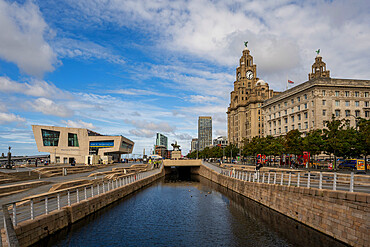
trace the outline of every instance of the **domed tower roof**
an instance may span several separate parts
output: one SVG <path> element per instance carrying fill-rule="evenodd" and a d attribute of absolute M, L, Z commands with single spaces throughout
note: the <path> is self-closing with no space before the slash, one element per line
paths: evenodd
<path fill-rule="evenodd" d="M 261 79 L 257 81 L 256 86 L 265 85 L 267 85 L 267 83 L 263 80 Z"/>

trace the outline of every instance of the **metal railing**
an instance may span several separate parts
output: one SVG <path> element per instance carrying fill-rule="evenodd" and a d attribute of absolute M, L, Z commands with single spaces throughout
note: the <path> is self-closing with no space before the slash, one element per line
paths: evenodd
<path fill-rule="evenodd" d="M 95 182 L 94 184 L 78 186 L 71 188 L 29 197 L 29 198 L 5 204 L 2 208 L 7 208 L 13 224 L 15 227 L 20 222 L 25 221 L 30 219 L 34 219 L 38 216 L 51 213 L 52 211 L 59 210 L 65 206 L 71 206 L 71 205 L 108 192 L 115 189 L 122 187 L 156 174 L 160 173 L 163 167 L 163 164 L 158 167 L 160 168 L 125 176 L 112 180 Z"/>
<path fill-rule="evenodd" d="M 359 192 L 370 193 L 370 176 L 360 175 L 355 176 L 354 172 L 347 174 L 332 172 L 292 171 L 243 171 L 224 169 L 204 161 L 203 164 L 221 174 L 237 179 L 250 182 L 254 182 L 271 184 L 275 184 L 291 186 L 312 188 L 347 191 L 352 192 Z"/>

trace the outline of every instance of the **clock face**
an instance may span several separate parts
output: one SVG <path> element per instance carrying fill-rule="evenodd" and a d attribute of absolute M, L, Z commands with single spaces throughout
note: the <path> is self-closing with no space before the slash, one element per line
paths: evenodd
<path fill-rule="evenodd" d="M 241 78 L 241 74 L 240 71 L 237 75 L 238 82 Z"/>
<path fill-rule="evenodd" d="M 246 73 L 246 78 L 250 80 L 251 79 L 253 79 L 253 72 L 250 70 L 249 69 Z"/>

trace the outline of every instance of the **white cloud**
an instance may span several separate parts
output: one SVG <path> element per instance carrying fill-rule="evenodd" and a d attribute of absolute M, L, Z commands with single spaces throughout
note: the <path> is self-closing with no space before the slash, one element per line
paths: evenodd
<path fill-rule="evenodd" d="M 23 118 L 17 115 L 10 113 L 0 112 L 0 124 L 10 123 L 15 122 L 25 122 L 27 121 Z"/>
<path fill-rule="evenodd" d="M 125 122 L 125 123 L 130 124 L 140 129 L 144 129 L 153 131 L 164 132 L 168 133 L 169 132 L 173 132 L 175 129 L 176 128 L 170 125 L 166 122 L 158 122 L 160 123 L 149 122 L 145 120 L 130 120 L 126 119 Z"/>
<path fill-rule="evenodd" d="M 9 3 L 3 0 L 0 0 L 0 34 L 0 57 L 10 62 L 16 63 L 19 68 L 26 73 L 31 75 L 41 77 L 45 72 L 54 71 L 53 63 L 54 65 L 56 62 L 56 56 L 52 49 L 44 38 L 44 34 L 49 31 L 49 27 L 45 22 L 37 6 L 29 0 L 23 6 L 15 2 Z"/>
<path fill-rule="evenodd" d="M 69 93 L 62 90 L 58 88 L 54 85 L 52 83 L 48 83 L 42 80 L 30 79 L 29 82 L 21 83 L 14 81 L 7 77 L 0 76 L 0 92 L 11 93 L 17 93 L 36 97 L 55 98 L 61 98 L 66 99 L 73 97 Z"/>
<path fill-rule="evenodd" d="M 217 97 L 206 96 L 200 95 L 190 95 L 189 100 L 190 102 L 195 103 L 206 103 L 211 104 L 209 103 L 214 103 L 219 100 L 218 99 Z"/>
<path fill-rule="evenodd" d="M 145 96 L 152 95 L 159 96 L 172 97 L 171 95 L 163 93 L 153 91 L 153 90 L 134 89 L 133 89 L 120 89 L 116 90 L 110 90 L 107 92 L 116 94 L 129 95 L 136 96 L 141 95 Z"/>
<path fill-rule="evenodd" d="M 53 46 L 59 57 L 64 58 L 80 58 L 88 60 L 95 58 L 98 59 L 102 59 L 115 64 L 125 64 L 124 59 L 107 48 L 97 44 L 90 41 L 84 41 L 67 38 L 62 38 L 64 39 L 60 39 L 53 43 Z"/>
<path fill-rule="evenodd" d="M 157 134 L 154 131 L 146 129 L 133 129 L 129 131 L 129 133 L 135 136 L 150 138 L 155 136 L 153 135 Z"/>
<path fill-rule="evenodd" d="M 93 129 L 97 128 L 91 123 L 88 123 L 81 120 L 76 121 L 68 120 L 69 121 L 62 120 L 62 123 L 69 127 L 76 128 L 82 128 Z"/>
<path fill-rule="evenodd" d="M 186 133 L 183 133 L 179 134 L 175 134 L 175 136 L 177 139 L 184 140 L 191 140 L 193 137 Z"/>
<path fill-rule="evenodd" d="M 39 98 L 32 102 L 29 103 L 32 108 L 37 111 L 41 112 L 46 115 L 51 115 L 61 117 L 67 117 L 73 115 L 73 112 L 69 109 L 63 105 L 59 104 L 57 104 L 51 100 L 49 99 L 43 98 Z"/>

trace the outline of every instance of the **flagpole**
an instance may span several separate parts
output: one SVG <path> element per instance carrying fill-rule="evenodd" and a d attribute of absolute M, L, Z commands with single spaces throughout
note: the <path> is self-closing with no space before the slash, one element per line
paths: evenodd
<path fill-rule="evenodd" d="M 285 77 L 287 77 L 286 80 L 286 90 L 288 90 L 288 75 Z"/>

